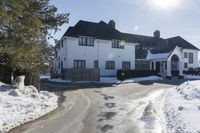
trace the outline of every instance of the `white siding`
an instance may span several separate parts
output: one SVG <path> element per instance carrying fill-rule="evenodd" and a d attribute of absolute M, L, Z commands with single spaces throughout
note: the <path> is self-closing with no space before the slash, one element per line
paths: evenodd
<path fill-rule="evenodd" d="M 135 69 L 135 45 L 137 44 L 131 43 L 125 43 L 125 48 L 123 49 L 112 48 L 112 41 L 95 39 L 93 48 L 92 46 L 79 46 L 78 43 L 78 38 L 66 37 L 65 36 L 63 47 L 58 50 L 58 58 L 60 55 L 60 61 L 64 61 L 64 68 L 73 68 L 74 63 L 73 65 L 74 60 L 86 60 L 86 68 L 94 68 L 94 60 L 98 60 L 98 64 L 100 69 L 100 72 L 101 76 L 115 76 L 117 71 L 117 70 L 122 68 L 122 61 L 127 61 L 131 62 L 131 69 Z M 105 61 L 109 61 L 110 60 L 115 61 L 115 70 L 106 70 L 105 67 Z M 60 70 L 58 68 L 58 59 L 56 62 L 56 69 L 57 73 L 60 73 Z"/>
<path fill-rule="evenodd" d="M 198 59 L 199 61 L 198 56 L 198 50 L 184 49 L 183 50 L 183 55 L 185 51 L 186 53 L 187 51 L 187 58 L 184 58 L 184 63 L 188 63 L 188 68 L 195 68 L 199 66 Z M 194 57 L 193 61 L 194 61 L 191 65 L 189 62 L 189 53 L 193 53 L 193 59 Z M 184 69 L 185 69 L 185 68 L 184 67 Z"/>

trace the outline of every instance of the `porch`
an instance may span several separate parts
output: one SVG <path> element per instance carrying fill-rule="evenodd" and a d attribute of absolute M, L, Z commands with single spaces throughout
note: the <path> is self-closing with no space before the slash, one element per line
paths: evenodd
<path fill-rule="evenodd" d="M 169 78 L 176 77 L 183 78 L 183 56 L 179 49 L 176 49 L 175 47 L 174 51 L 168 53 L 164 53 L 154 54 L 150 53 L 150 51 L 149 51 L 147 58 L 150 62 L 150 70 L 156 70 L 161 76 L 165 78 Z"/>

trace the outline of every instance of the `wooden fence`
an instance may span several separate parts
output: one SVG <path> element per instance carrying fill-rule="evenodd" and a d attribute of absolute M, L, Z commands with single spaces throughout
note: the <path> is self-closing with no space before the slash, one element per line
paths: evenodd
<path fill-rule="evenodd" d="M 100 70 L 98 69 L 77 69 L 71 68 L 73 69 L 64 69 L 63 71 L 64 75 L 64 79 L 66 80 L 79 81 L 100 81 Z"/>

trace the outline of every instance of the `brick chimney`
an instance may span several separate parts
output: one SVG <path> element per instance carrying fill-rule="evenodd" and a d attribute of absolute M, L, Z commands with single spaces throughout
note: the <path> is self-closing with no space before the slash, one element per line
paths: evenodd
<path fill-rule="evenodd" d="M 115 29 L 115 21 L 114 20 L 110 20 L 108 23 L 108 25 L 109 25 L 113 28 Z"/>
<path fill-rule="evenodd" d="M 158 30 L 157 29 L 154 33 L 154 38 L 158 38 L 159 40 L 160 36 L 160 31 Z"/>

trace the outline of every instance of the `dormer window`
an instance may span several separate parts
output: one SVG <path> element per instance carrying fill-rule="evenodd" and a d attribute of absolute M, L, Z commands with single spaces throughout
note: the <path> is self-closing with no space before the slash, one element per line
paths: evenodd
<path fill-rule="evenodd" d="M 112 48 L 124 49 L 124 45 L 125 45 L 124 41 L 114 40 L 112 42 Z"/>
<path fill-rule="evenodd" d="M 85 37 L 81 36 L 80 38 L 79 36 L 79 45 L 82 46 L 94 46 L 94 38 L 92 37 Z"/>

